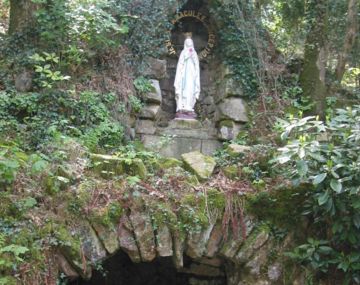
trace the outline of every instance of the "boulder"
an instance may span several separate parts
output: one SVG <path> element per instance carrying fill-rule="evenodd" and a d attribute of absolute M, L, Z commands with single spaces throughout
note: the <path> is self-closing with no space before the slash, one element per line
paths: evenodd
<path fill-rule="evenodd" d="M 251 147 L 242 145 L 235 144 L 230 144 L 227 148 L 227 150 L 228 154 L 232 157 L 237 157 L 244 154 L 249 152 L 250 150 L 251 152 Z"/>
<path fill-rule="evenodd" d="M 135 158 L 134 160 L 133 158 L 130 168 L 131 169 L 130 173 L 135 176 L 135 175 L 140 177 L 142 179 L 146 179 L 148 174 L 147 168 L 146 167 L 143 161 L 139 158 Z"/>
<path fill-rule="evenodd" d="M 123 174 L 125 170 L 124 168 L 122 159 L 116 156 L 111 155 L 95 154 L 90 154 L 90 158 L 94 169 L 97 172 L 102 176 L 105 176 L 105 178 L 111 177 L 113 175 L 119 175 Z"/>
<path fill-rule="evenodd" d="M 246 104 L 243 99 L 239 98 L 228 98 L 224 100 L 218 105 L 218 106 L 215 118 L 217 122 L 228 119 L 237 122 L 248 122 L 248 120 L 246 108 Z"/>
<path fill-rule="evenodd" d="M 235 121 L 229 120 L 224 120 L 219 123 L 218 132 L 218 138 L 223 141 L 232 140 L 236 139 L 238 135 L 243 128 L 243 124 L 234 122 Z"/>
<path fill-rule="evenodd" d="M 160 105 L 162 101 L 162 94 L 159 81 L 157 80 L 150 80 L 152 87 L 153 90 L 149 92 L 144 94 L 144 99 L 146 103 L 151 103 L 155 104 Z"/>
<path fill-rule="evenodd" d="M 197 175 L 200 180 L 205 180 L 209 179 L 213 172 L 215 168 L 216 164 L 215 159 L 209 156 L 204 155 L 198 151 L 194 151 L 189 153 L 183 154 L 181 156 L 184 162 L 186 168 L 187 168 L 196 175 Z"/>
<path fill-rule="evenodd" d="M 156 130 L 155 124 L 154 121 L 150 120 L 138 120 L 136 123 L 136 129 L 135 127 L 136 133 L 141 134 L 148 134 L 150 135 L 155 134 Z"/>
<path fill-rule="evenodd" d="M 167 64 L 166 60 L 163 60 L 151 57 L 147 57 L 143 63 L 143 69 L 142 73 L 143 75 L 151 78 L 160 79 L 166 77 L 167 73 Z"/>
<path fill-rule="evenodd" d="M 156 117 L 160 109 L 160 105 L 152 104 L 151 104 L 142 108 L 139 116 L 140 118 L 145 119 L 155 120 Z"/>

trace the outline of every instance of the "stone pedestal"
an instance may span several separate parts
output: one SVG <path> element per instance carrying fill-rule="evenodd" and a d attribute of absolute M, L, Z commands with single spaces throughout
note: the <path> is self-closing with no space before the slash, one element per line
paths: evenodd
<path fill-rule="evenodd" d="M 203 126 L 198 120 L 192 119 L 175 119 L 170 122 L 168 127 L 162 128 L 158 127 L 155 132 L 151 134 L 147 133 L 141 133 L 140 136 L 142 141 L 146 147 L 152 150 L 157 151 L 162 155 L 166 157 L 170 157 L 181 158 L 182 154 L 190 152 L 197 151 L 207 155 L 212 155 L 218 147 L 222 147 L 217 137 L 217 130 L 212 126 Z"/>

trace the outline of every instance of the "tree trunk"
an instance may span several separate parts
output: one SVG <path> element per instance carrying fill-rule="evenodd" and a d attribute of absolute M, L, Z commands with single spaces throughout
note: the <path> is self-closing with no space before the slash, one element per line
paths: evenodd
<path fill-rule="evenodd" d="M 325 84 L 320 77 L 320 70 L 317 64 L 319 59 L 320 51 L 326 47 L 326 30 L 327 8 L 328 0 L 308 0 L 307 3 L 308 15 L 309 31 L 307 35 L 305 44 L 304 61 L 303 69 L 300 75 L 300 82 L 304 95 L 310 97 L 313 101 L 315 103 L 314 112 L 324 118 L 326 106 L 326 88 Z"/>
<path fill-rule="evenodd" d="M 10 0 L 10 15 L 9 28 L 8 33 L 11 34 L 22 31 L 26 28 L 30 28 L 34 26 L 35 20 L 35 13 L 37 9 L 38 5 L 34 4 L 31 0 Z"/>
<path fill-rule="evenodd" d="M 336 70 L 336 77 L 339 83 L 341 82 L 345 72 L 345 68 L 348 58 L 349 54 L 351 51 L 354 45 L 357 34 L 358 28 L 358 7 L 359 5 L 358 0 L 349 0 L 348 6 L 347 19 L 347 29 L 342 50 L 339 54 L 338 59 Z"/>

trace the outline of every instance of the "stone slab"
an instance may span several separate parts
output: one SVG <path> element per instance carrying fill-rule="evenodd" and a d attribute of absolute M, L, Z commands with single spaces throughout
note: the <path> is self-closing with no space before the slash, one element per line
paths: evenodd
<path fill-rule="evenodd" d="M 144 134 L 140 137 L 145 147 L 151 150 L 159 152 L 162 156 L 167 157 L 174 157 L 180 159 L 182 154 L 191 152 L 198 151 L 206 155 L 211 155 L 215 152 L 217 148 L 221 147 L 221 143 L 215 139 L 203 139 L 187 137 L 178 137 L 172 138 L 168 144 L 162 145 L 163 140 L 164 142 L 164 137 L 160 135 L 150 135 Z"/>

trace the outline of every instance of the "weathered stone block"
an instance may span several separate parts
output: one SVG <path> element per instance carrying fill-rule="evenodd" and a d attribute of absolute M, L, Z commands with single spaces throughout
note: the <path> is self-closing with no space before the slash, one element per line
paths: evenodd
<path fill-rule="evenodd" d="M 236 139 L 238 135 L 243 128 L 243 124 L 234 122 L 235 121 L 229 120 L 224 120 L 219 123 L 219 127 L 218 130 L 219 130 L 218 134 L 218 138 L 223 141 L 232 140 Z"/>
<path fill-rule="evenodd" d="M 138 120 L 136 123 L 136 129 L 135 127 L 136 133 L 141 134 L 154 134 L 156 131 L 156 129 L 154 121 L 150 120 Z"/>
<path fill-rule="evenodd" d="M 202 180 L 206 180 L 209 179 L 213 172 L 215 168 L 216 164 L 215 160 L 212 157 L 204 155 L 198 151 L 184 154 L 181 156 L 184 161 L 186 167 L 191 171 L 198 176 L 198 178 Z"/>
<path fill-rule="evenodd" d="M 119 243 L 122 250 L 127 253 L 130 258 L 132 262 L 137 263 L 141 262 L 141 259 L 139 250 L 133 233 L 131 224 L 128 217 L 124 215 L 124 216 L 121 217 L 120 223 L 118 229 L 118 233 Z"/>
<path fill-rule="evenodd" d="M 244 154 L 249 152 L 251 151 L 251 147 L 242 145 L 234 144 L 230 144 L 227 148 L 227 150 L 228 154 L 232 157 L 237 157 Z"/>
<path fill-rule="evenodd" d="M 102 242 L 105 248 L 109 254 L 112 254 L 116 252 L 119 248 L 118 236 L 115 227 L 107 226 L 106 228 L 104 225 L 97 223 L 92 223 L 92 225 L 97 235 Z"/>
<path fill-rule="evenodd" d="M 91 262 L 95 263 L 104 259 L 107 255 L 106 251 L 94 230 L 88 222 L 83 221 L 77 228 L 77 230 L 81 239 L 82 248 L 84 252 L 84 254 Z"/>
<path fill-rule="evenodd" d="M 242 87 L 240 83 L 233 78 L 227 78 L 229 79 L 225 79 L 224 90 L 224 96 L 225 98 L 232 97 L 240 97 L 244 95 L 244 92 Z"/>
<path fill-rule="evenodd" d="M 155 120 L 156 117 L 159 112 L 160 109 L 160 105 L 152 104 L 150 105 L 148 105 L 142 108 L 139 117 L 142 119 L 146 119 Z"/>
<path fill-rule="evenodd" d="M 172 244 L 173 246 L 171 233 L 169 229 L 166 225 L 162 225 L 158 227 L 156 239 L 157 241 L 157 252 L 159 256 L 164 257 L 168 257 L 173 255 L 173 251 Z"/>
<path fill-rule="evenodd" d="M 186 254 L 190 257 L 195 259 L 197 258 L 201 258 L 206 249 L 206 246 L 210 238 L 211 233 L 214 227 L 214 224 L 210 224 L 206 229 L 204 229 L 200 232 L 189 233 L 187 240 L 187 247 Z"/>
<path fill-rule="evenodd" d="M 199 129 L 202 127 L 201 122 L 195 119 L 175 119 L 171 121 L 169 125 L 169 128 L 176 129 Z"/>
<path fill-rule="evenodd" d="M 110 177 L 113 175 L 119 175 L 124 174 L 125 170 L 123 166 L 123 160 L 118 157 L 112 155 L 94 154 L 90 154 L 90 158 L 94 168 L 100 175 L 106 178 Z"/>
<path fill-rule="evenodd" d="M 159 151 L 162 156 L 167 157 L 181 158 L 181 154 L 190 152 L 195 150 L 200 151 L 202 143 L 200 139 L 182 138 L 177 138 L 171 139 L 166 145 L 161 145 L 162 141 L 163 141 L 163 137 L 154 135 L 142 135 L 142 141 L 145 147 L 157 151 Z"/>
<path fill-rule="evenodd" d="M 150 217 L 147 213 L 132 212 L 129 218 L 131 222 L 134 232 L 137 244 L 138 244 L 141 258 L 142 262 L 149 262 L 155 259 L 156 255 L 155 239 Z"/>
<path fill-rule="evenodd" d="M 246 108 L 246 103 L 240 98 L 228 98 L 221 102 L 218 106 L 216 114 L 216 120 L 217 122 L 228 119 L 237 122 L 248 122 L 248 120 Z"/>
<path fill-rule="evenodd" d="M 157 80 L 150 80 L 152 87 L 153 90 L 150 92 L 143 95 L 146 103 L 161 104 L 162 100 L 162 94 L 159 81 Z"/>

